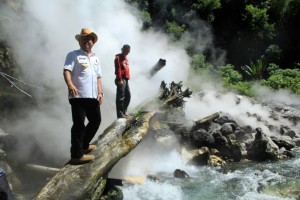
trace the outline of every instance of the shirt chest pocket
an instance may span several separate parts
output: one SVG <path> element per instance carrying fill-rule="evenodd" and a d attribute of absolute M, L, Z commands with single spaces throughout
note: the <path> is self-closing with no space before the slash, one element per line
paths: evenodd
<path fill-rule="evenodd" d="M 93 70 L 96 72 L 98 71 L 99 65 L 100 64 L 98 59 L 91 59 L 90 63 Z"/>

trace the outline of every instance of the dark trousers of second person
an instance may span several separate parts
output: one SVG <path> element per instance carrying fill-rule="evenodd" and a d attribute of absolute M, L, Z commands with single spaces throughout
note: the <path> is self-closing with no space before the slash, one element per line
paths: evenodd
<path fill-rule="evenodd" d="M 81 158 L 83 155 L 85 150 L 87 150 L 100 125 L 101 121 L 101 114 L 100 107 L 99 103 L 97 99 L 87 98 L 75 98 L 69 100 L 71 107 L 72 113 L 73 125 L 71 129 L 71 158 Z M 88 120 L 88 123 L 85 127 L 85 120 L 86 116 Z"/>
<path fill-rule="evenodd" d="M 124 117 L 125 113 L 126 115 L 127 109 L 128 107 L 131 99 L 131 95 L 129 86 L 128 79 L 124 78 L 123 79 L 123 84 L 121 87 L 117 82 L 117 78 L 115 81 L 116 87 L 117 85 L 116 99 L 116 103 L 117 117 L 119 118 Z"/>

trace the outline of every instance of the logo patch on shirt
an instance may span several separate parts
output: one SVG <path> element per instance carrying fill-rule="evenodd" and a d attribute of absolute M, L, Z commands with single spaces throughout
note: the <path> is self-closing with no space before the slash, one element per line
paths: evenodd
<path fill-rule="evenodd" d="M 83 70 L 85 70 L 88 66 L 88 64 L 81 64 Z"/>

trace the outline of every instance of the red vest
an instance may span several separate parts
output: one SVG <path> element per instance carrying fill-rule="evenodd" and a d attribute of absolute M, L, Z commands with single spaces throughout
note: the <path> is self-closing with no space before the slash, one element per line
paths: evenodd
<path fill-rule="evenodd" d="M 117 54 L 115 58 L 114 65 L 115 63 L 115 74 L 118 81 L 124 79 L 122 78 L 130 79 L 130 74 L 129 63 L 127 57 L 121 54 Z"/>

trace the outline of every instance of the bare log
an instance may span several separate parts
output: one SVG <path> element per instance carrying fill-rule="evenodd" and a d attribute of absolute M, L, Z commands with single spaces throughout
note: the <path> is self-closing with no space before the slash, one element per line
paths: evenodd
<path fill-rule="evenodd" d="M 204 124 L 208 122 L 210 122 L 220 117 L 220 115 L 217 111 L 216 113 L 214 113 L 208 116 L 201 119 L 195 121 L 196 126 L 197 125 L 201 125 Z"/>
<path fill-rule="evenodd" d="M 66 200 L 70 199 L 75 200 L 82 200 L 86 199 L 99 200 L 105 188 L 107 175 L 111 169 L 121 158 L 125 156 L 134 148 L 135 148 L 142 139 L 147 134 L 149 119 L 153 116 L 154 112 L 148 113 L 144 112 L 139 114 L 137 117 L 130 121 L 126 119 L 118 119 L 109 127 L 103 133 L 94 144 L 97 145 L 97 150 L 92 153 L 96 158 L 93 162 L 82 165 L 66 165 L 44 186 L 35 199 L 38 200 L 53 200 L 62 199 Z"/>
<path fill-rule="evenodd" d="M 152 77 L 166 65 L 166 61 L 167 60 L 163 59 L 160 58 L 157 63 L 153 66 L 149 73 L 149 77 Z"/>

